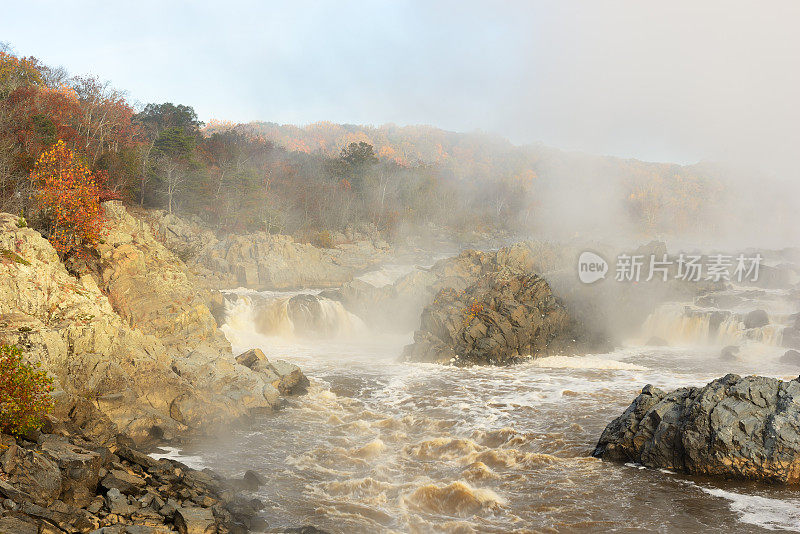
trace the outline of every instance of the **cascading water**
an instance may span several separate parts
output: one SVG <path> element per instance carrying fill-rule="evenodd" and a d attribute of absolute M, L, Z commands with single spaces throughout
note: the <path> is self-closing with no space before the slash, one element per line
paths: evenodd
<path fill-rule="evenodd" d="M 651 383 L 665 389 L 702 384 L 729 372 L 795 377 L 798 370 L 776 359 L 778 338 L 767 334 L 780 328 L 773 324 L 757 329 L 744 329 L 741 318 L 747 309 L 710 309 L 695 305 L 665 305 L 654 312 L 642 328 L 642 338 L 657 335 L 668 341 L 669 347 L 647 347 L 640 343 L 605 354 L 546 357 L 511 367 L 461 368 L 397 362 L 403 345 L 411 341 L 411 335 L 389 336 L 368 332 L 361 321 L 335 302 L 307 293 L 240 293 L 228 297 L 226 323 L 222 328 L 236 351 L 258 346 L 270 357 L 286 359 L 300 365 L 313 382 L 308 395 L 289 399 L 287 408 L 221 440 L 210 442 L 188 453 L 233 476 L 252 468 L 268 476 L 270 483 L 258 492 L 266 504 L 264 513 L 272 528 L 312 524 L 331 533 L 392 532 L 504 532 L 631 530 L 674 532 L 760 532 L 766 529 L 800 529 L 800 491 L 727 482 L 690 481 L 672 473 L 611 464 L 587 457 L 606 424 L 621 413 L 644 384 Z M 734 341 L 747 342 L 750 358 L 722 362 L 719 348 Z M 676 509 L 675 500 L 690 504 Z"/>
<path fill-rule="evenodd" d="M 282 338 L 288 340 L 299 338 L 343 338 L 367 334 L 367 329 L 362 320 L 348 311 L 338 302 L 311 294 L 294 294 L 290 295 L 270 293 L 266 295 L 231 295 L 225 300 L 226 322 L 221 328 L 233 345 L 238 345 L 255 336 Z"/>

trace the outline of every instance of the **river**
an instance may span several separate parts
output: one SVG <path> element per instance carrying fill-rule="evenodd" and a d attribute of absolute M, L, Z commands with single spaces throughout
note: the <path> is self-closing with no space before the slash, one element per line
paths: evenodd
<path fill-rule="evenodd" d="M 758 484 L 707 479 L 636 466 L 605 463 L 589 456 L 605 425 L 621 413 L 648 382 L 665 389 L 706 383 L 729 372 L 795 378 L 797 368 L 777 361 L 782 353 L 774 326 L 748 331 L 734 321 L 723 324 L 714 336 L 708 335 L 708 310 L 675 303 L 660 307 L 645 323 L 640 338 L 611 353 L 580 356 L 550 356 L 512 367 L 461 368 L 398 362 L 398 356 L 412 335 L 380 335 L 369 331 L 360 320 L 333 302 L 326 303 L 329 328 L 324 338 L 302 336 L 281 313 L 281 303 L 300 292 L 284 293 L 239 291 L 229 303 L 224 331 L 237 352 L 258 346 L 272 359 L 283 359 L 298 364 L 312 381 L 308 395 L 289 399 L 286 409 L 218 439 L 206 442 L 174 456 L 195 467 L 211 467 L 233 477 L 253 468 L 270 481 L 257 495 L 267 504 L 263 514 L 272 528 L 310 524 L 332 533 L 419 532 L 758 532 L 769 530 L 800 530 L 800 490 Z M 795 312 L 778 294 L 749 290 L 775 318 Z M 720 360 L 720 347 L 733 343 L 742 346 L 739 361 Z M 670 347 L 647 346 L 642 341 L 654 335 L 669 341 Z"/>

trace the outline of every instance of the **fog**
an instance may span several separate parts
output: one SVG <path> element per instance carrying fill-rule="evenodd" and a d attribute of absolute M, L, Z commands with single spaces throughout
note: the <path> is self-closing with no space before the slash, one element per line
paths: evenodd
<path fill-rule="evenodd" d="M 551 172 L 545 188 L 536 188 L 538 215 L 529 231 L 566 237 L 594 232 L 595 237 L 638 236 L 623 205 L 622 171 L 588 155 L 606 155 L 687 165 L 705 162 L 698 175 L 711 176 L 725 187 L 700 199 L 708 205 L 704 220 L 693 223 L 694 241 L 729 246 L 795 244 L 800 137 L 800 72 L 800 39 L 795 29 L 800 7 L 796 2 L 675 2 L 656 4 L 619 0 L 610 2 L 345 2 L 332 5 L 304 2 L 280 5 L 238 1 L 224 5 L 143 3 L 139 9 L 122 11 L 111 5 L 85 10 L 41 2 L 10 7 L 0 23 L 0 35 L 22 53 L 36 55 L 48 64 L 67 64 L 72 71 L 99 74 L 140 102 L 191 102 L 202 120 L 263 121 L 304 125 L 322 120 L 358 124 L 428 124 L 458 132 L 480 131 L 507 138 L 517 145 L 537 144 L 578 152 L 567 167 Z M 647 237 L 671 237 L 661 226 Z"/>
<path fill-rule="evenodd" d="M 87 10 L 41 2 L 11 5 L 0 22 L 2 38 L 50 63 L 69 65 L 72 71 L 99 73 L 143 101 L 179 100 L 194 103 L 202 119 L 263 120 L 303 124 L 321 120 L 355 123 L 431 124 L 456 131 L 487 130 L 503 135 L 518 143 L 539 142 L 563 148 L 650 160 L 686 163 L 709 159 L 746 163 L 781 175 L 793 171 L 793 149 L 798 141 L 796 100 L 800 83 L 797 67 L 800 44 L 795 28 L 800 8 L 795 2 L 671 2 L 667 4 L 615 1 L 599 3 L 573 2 L 405 2 L 264 4 L 256 2 L 228 2 L 225 7 L 182 3 L 167 6 L 145 2 L 135 11 L 109 5 Z"/>

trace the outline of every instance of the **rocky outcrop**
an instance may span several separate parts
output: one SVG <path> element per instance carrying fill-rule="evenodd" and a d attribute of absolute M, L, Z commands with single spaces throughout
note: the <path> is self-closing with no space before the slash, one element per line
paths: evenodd
<path fill-rule="evenodd" d="M 28 360 L 40 363 L 55 379 L 60 392 L 88 400 L 119 426 L 119 430 L 140 441 L 156 438 L 170 439 L 189 432 L 207 432 L 259 410 L 271 410 L 280 406 L 279 394 L 272 375 L 237 364 L 227 344 L 220 341 L 213 318 L 201 302 L 199 315 L 193 316 L 194 303 L 168 305 L 166 296 L 157 293 L 169 285 L 167 278 L 172 277 L 180 289 L 168 294 L 185 294 L 190 283 L 178 270 L 167 270 L 162 281 L 155 280 L 156 274 L 143 274 L 140 268 L 113 267 L 115 255 L 123 266 L 130 262 L 148 265 L 148 251 L 162 252 L 145 237 L 120 245 L 112 231 L 101 273 L 115 273 L 107 279 L 109 289 L 124 295 L 123 287 L 127 287 L 143 309 L 117 314 L 108 298 L 89 274 L 77 278 L 68 273 L 50 243 L 32 229 L 17 227 L 18 216 L 0 213 L 0 249 L 10 251 L 0 257 L 0 341 L 21 346 Z M 148 287 L 133 287 L 135 280 L 149 287 L 158 306 L 150 306 L 146 300 Z M 159 312 L 181 324 L 174 327 L 158 319 Z M 141 330 L 164 335 L 167 346 L 160 339 Z M 170 338 L 176 335 L 186 336 L 183 342 Z"/>
<path fill-rule="evenodd" d="M 176 216 L 157 211 L 150 213 L 150 218 L 159 236 L 169 248 L 178 253 L 204 282 L 206 286 L 215 289 L 229 289 L 239 287 L 255 289 L 280 289 L 306 287 L 333 287 L 352 280 L 354 275 L 388 259 L 391 247 L 375 233 L 350 232 L 349 237 L 342 236 L 332 248 L 320 248 L 308 243 L 297 243 L 292 236 L 255 233 L 238 235 L 232 234 L 219 238 L 197 219 L 188 221 Z"/>
<path fill-rule="evenodd" d="M 212 533 L 260 531 L 268 526 L 258 515 L 263 503 L 245 492 L 255 490 L 267 481 L 251 471 L 241 479 L 227 480 L 210 470 L 196 471 L 176 461 L 165 459 L 157 460 L 119 441 L 97 442 L 69 421 L 48 416 L 44 432 L 17 438 L 0 434 L 0 496 L 4 498 L 0 512 L 0 533 L 18 534 L 61 533 L 99 533 L 114 534 L 137 533 Z"/>
<path fill-rule="evenodd" d="M 563 304 L 555 298 L 545 280 L 534 274 L 519 274 L 508 269 L 484 275 L 462 292 L 449 288 L 439 291 L 432 304 L 423 309 L 420 329 L 414 333 L 414 343 L 404 349 L 404 359 L 412 361 L 451 363 L 458 365 L 485 364 L 497 365 L 515 363 L 526 357 L 539 355 L 564 348 L 574 339 L 573 326 Z"/>
<path fill-rule="evenodd" d="M 96 263 L 98 285 L 107 296 L 115 311 L 132 327 L 145 333 L 157 336 L 165 345 L 190 350 L 202 342 L 224 348 L 227 343 L 209 309 L 211 294 L 201 287 L 182 261 L 154 237 L 150 227 L 144 220 L 133 217 L 120 202 L 112 201 L 103 204 L 107 224 L 103 241 L 97 248 L 99 259 Z"/>
<path fill-rule="evenodd" d="M 505 269 L 520 273 L 544 273 L 563 266 L 568 262 L 562 249 L 551 244 L 535 242 L 513 244 L 494 252 L 467 250 L 454 257 L 441 260 L 428 269 L 420 268 L 402 277 L 393 284 L 378 288 L 358 280 L 345 284 L 339 290 L 325 291 L 320 295 L 342 302 L 346 309 L 359 316 L 370 326 L 378 329 L 405 332 L 415 329 L 419 324 L 420 311 L 443 289 L 452 289 L 458 292 L 463 291 L 485 274 Z"/>
<path fill-rule="evenodd" d="M 625 412 L 606 427 L 593 453 L 597 457 L 607 460 L 639 463 L 645 466 L 670 469 L 691 474 L 711 475 L 794 484 L 800 482 L 800 379 L 788 381 L 756 376 L 741 377 L 729 374 L 702 387 L 688 387 L 667 393 L 650 385 L 646 386 Z"/>

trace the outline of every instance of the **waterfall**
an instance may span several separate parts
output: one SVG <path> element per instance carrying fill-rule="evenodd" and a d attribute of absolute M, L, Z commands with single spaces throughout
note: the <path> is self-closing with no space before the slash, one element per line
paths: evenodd
<path fill-rule="evenodd" d="M 292 295 L 256 294 L 246 295 L 232 295 L 227 297 L 225 304 L 226 320 L 222 328 L 231 343 L 237 346 L 248 345 L 247 341 L 257 336 L 276 337 L 289 340 L 300 338 L 325 339 L 352 337 L 366 332 L 367 328 L 361 319 L 346 310 L 340 302 L 309 294 Z"/>
<path fill-rule="evenodd" d="M 772 346 L 780 346 L 782 325 L 772 324 L 755 328 L 746 329 L 742 315 L 730 311 L 705 309 L 690 305 L 669 303 L 659 307 L 648 317 L 643 326 L 641 339 L 645 341 L 654 337 L 660 338 L 672 345 L 681 345 L 704 344 L 725 346 L 741 344 L 750 341 Z"/>

